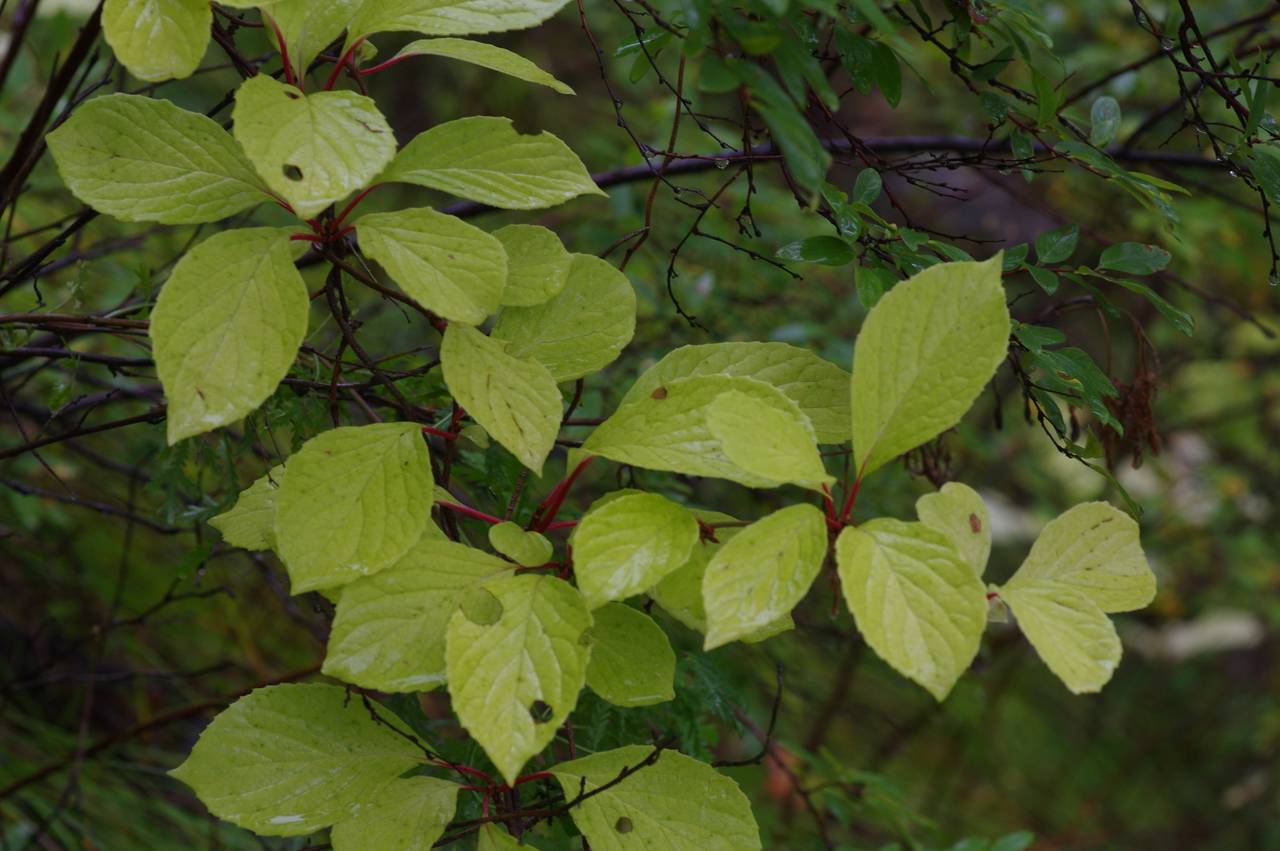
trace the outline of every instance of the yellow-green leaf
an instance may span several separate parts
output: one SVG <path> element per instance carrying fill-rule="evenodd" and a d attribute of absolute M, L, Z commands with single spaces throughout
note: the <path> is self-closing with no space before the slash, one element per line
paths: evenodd
<path fill-rule="evenodd" d="M 491 44 L 461 38 L 434 38 L 415 41 L 406 46 L 397 54 L 396 58 L 431 55 L 455 59 L 483 67 L 528 82 L 548 87 L 562 94 L 574 94 L 573 89 L 520 55 Z"/>
<path fill-rule="evenodd" d="M 474 420 L 536 475 L 540 476 L 544 462 L 553 447 L 560 426 L 562 398 L 555 381 L 546 368 L 537 362 L 514 357 L 507 353 L 505 344 L 465 325 L 451 324 L 445 334 L 441 349 L 441 358 L 445 382 L 456 400 Z"/>
<path fill-rule="evenodd" d="M 663 750 L 652 764 L 641 765 L 653 755 L 653 748 L 635 744 L 556 765 L 551 769 L 568 800 L 601 789 L 570 810 L 570 815 L 593 849 L 616 851 L 758 851 L 762 847 L 749 800 L 733 780 L 701 762 L 671 750 Z M 642 767 L 615 783 L 623 771 Z"/>
<path fill-rule="evenodd" d="M 275 502 L 278 489 L 285 473 L 285 465 L 278 465 L 254 482 L 240 494 L 234 506 L 229 510 L 210 519 L 209 524 L 219 530 L 227 543 L 233 546 L 256 551 L 275 548 L 274 527 L 276 508 Z"/>
<path fill-rule="evenodd" d="M 371 799 L 354 808 L 354 814 L 335 825 L 331 833 L 333 851 L 430 851 L 454 817 L 459 789 L 458 784 L 427 776 L 416 776 L 395 780 Z"/>
<path fill-rule="evenodd" d="M 674 699 L 675 654 L 666 635 L 654 621 L 642 612 L 621 603 L 609 603 L 593 612 L 592 647 L 586 674 L 586 684 L 597 694 L 610 703 L 624 707 L 646 706 Z"/>
<path fill-rule="evenodd" d="M 987 606 L 983 584 L 942 533 L 921 524 L 883 518 L 843 530 L 837 541 L 836 555 L 844 597 L 867 644 L 893 668 L 926 688 L 937 700 L 943 700 L 977 654 L 986 619 Z"/>
<path fill-rule="evenodd" d="M 512 574 L 510 565 L 488 554 L 426 533 L 407 554 L 388 569 L 346 585 L 337 604 L 322 672 L 355 685 L 386 692 L 427 691 L 446 682 L 445 639 L 449 618 L 465 594 L 491 580 Z"/>
<path fill-rule="evenodd" d="M 384 723 L 377 722 L 358 698 L 354 699 L 341 687 L 316 684 L 289 684 L 257 689 L 218 715 L 203 732 L 187 760 L 170 774 L 190 786 L 209 810 L 219 818 L 263 835 L 298 836 L 312 833 L 352 815 L 359 806 L 374 799 L 393 780 L 422 761 L 422 754 L 404 734 L 405 727 L 385 710 L 379 711 Z"/>
<path fill-rule="evenodd" d="M 361 10 L 352 23 L 348 42 L 377 32 L 392 31 L 418 32 L 430 35 L 461 35 L 497 32 L 529 28 L 540 24 L 565 5 L 568 0 L 364 0 Z"/>
<path fill-rule="evenodd" d="M 321 51 L 340 36 L 362 4 L 364 0 L 277 0 L 263 7 L 263 16 L 275 24 L 287 47 L 289 59 L 297 77 L 301 79 Z M 273 28 L 269 33 L 275 43 L 275 33 Z M 326 65 L 323 72 L 328 75 L 330 68 Z"/>
<path fill-rule="evenodd" d="M 743 529 L 716 552 L 707 566 L 702 584 L 702 595 L 706 611 L 707 627 L 704 649 L 708 650 L 747 636 L 755 635 L 788 615 L 806 594 L 821 569 L 826 555 L 828 539 L 823 514 L 812 505 L 800 504 L 779 510 Z"/>
<path fill-rule="evenodd" d="M 536 360 L 544 365 L 558 382 L 573 381 L 611 364 L 631 340 L 635 330 L 636 297 L 629 279 L 609 263 L 594 256 L 573 254 L 567 276 L 558 294 L 543 303 L 529 307 L 509 307 L 503 310 L 492 336 L 508 341 L 511 355 Z"/>
<path fill-rule="evenodd" d="M 528 843 L 516 839 L 502 828 L 490 823 L 482 826 L 478 835 L 477 851 L 537 851 L 536 847 Z"/>
<path fill-rule="evenodd" d="M 657 494 L 629 493 L 600 501 L 580 520 L 571 537 L 575 578 L 589 607 L 594 609 L 611 600 L 621 600 L 648 589 L 686 562 L 699 536 L 697 521 L 688 510 Z"/>
<path fill-rule="evenodd" d="M 106 0 L 103 10 L 102 25 L 104 37 L 122 64 L 138 79 L 151 82 L 188 77 L 195 71 L 204 55 L 210 38 L 212 11 L 208 0 Z"/>
<path fill-rule="evenodd" d="M 429 456 L 418 425 L 410 423 L 386 423 L 357 427 L 343 427 L 324 432 L 308 441 L 288 462 L 288 472 L 277 495 L 276 539 L 279 553 L 288 570 L 295 593 L 342 586 L 391 566 L 409 551 L 426 530 L 434 488 Z"/>
<path fill-rule="evenodd" d="M 988 509 L 981 496 L 969 486 L 956 482 L 948 482 L 937 492 L 924 495 L 917 500 L 916 507 L 920 521 L 946 536 L 979 578 L 984 574 L 991 548 L 991 529 Z"/>
<path fill-rule="evenodd" d="M 809 419 L 819 443 L 842 443 L 850 437 L 849 373 L 807 350 L 776 342 L 737 342 L 684 346 L 669 353 L 639 378 L 624 397 L 623 405 L 649 395 L 656 389 L 681 378 L 716 375 L 752 378 L 775 387 L 797 404 Z"/>
<path fill-rule="evenodd" d="M 851 385 L 853 442 L 859 473 L 864 475 L 955 426 L 988 383 L 1007 352 L 1010 320 L 1001 279 L 1002 258 L 999 254 L 984 263 L 959 262 L 934 265 L 892 288 L 871 310 L 857 339 Z"/>
<path fill-rule="evenodd" d="M 467 596 L 448 624 L 446 653 L 449 688 L 453 707 L 464 727 L 483 748 L 508 784 L 514 782 L 526 761 L 543 749 L 555 736 L 557 730 L 575 706 L 584 680 L 589 656 L 592 619 L 577 589 L 552 576 L 525 574 L 497 580 Z"/>
<path fill-rule="evenodd" d="M 501 241 L 508 257 L 508 279 L 502 294 L 502 303 L 509 306 L 530 307 L 544 303 L 564 289 L 574 256 L 565 249 L 558 236 L 549 229 L 533 225 L 515 224 L 506 226 L 493 232 L 493 236 Z"/>
<path fill-rule="evenodd" d="M 293 263 L 302 251 L 285 230 L 264 228 L 219 232 L 198 245 L 178 262 L 162 289 L 151 317 L 150 334 L 157 371 L 168 401 L 167 432 L 170 443 L 235 422 L 256 409 L 274 391 L 294 361 L 308 325 L 309 299 L 304 281 Z"/>
<path fill-rule="evenodd" d="M 442 123 L 422 133 L 403 148 L 379 179 L 384 182 L 401 182 L 424 186 L 500 208 L 522 210 L 548 208 L 584 194 L 604 194 L 593 182 L 580 160 L 559 138 L 547 132 L 529 136 L 517 132 L 509 118 L 478 116 Z"/>
<path fill-rule="evenodd" d="M 371 99 L 346 91 L 323 91 L 308 95 L 296 88 L 261 73 L 244 82 L 237 93 L 233 116 L 235 137 L 270 188 L 290 203 L 298 216 L 309 220 L 327 207 L 369 183 L 395 155 L 396 141 L 388 124 Z"/>
<path fill-rule="evenodd" d="M 1049 668 L 1075 694 L 1098 692 L 1110 679 L 1122 657 L 1122 646 L 1111 620 L 1085 591 L 1062 584 L 1024 584 L 1019 587 L 1005 587 L 1000 590 L 1000 598 L 1010 609 L 1023 633 Z"/>
<path fill-rule="evenodd" d="M 826 472 L 811 429 L 806 422 L 783 409 L 759 403 L 757 399 L 738 391 L 729 391 L 718 396 L 712 401 L 707 413 L 707 422 L 713 436 L 719 441 L 728 460 L 748 472 L 779 484 L 790 483 L 817 490 L 824 484 L 831 484 L 835 479 Z"/>
<path fill-rule="evenodd" d="M 486 232 L 455 217 L 422 208 L 362 216 L 356 223 L 362 253 L 383 266 L 402 290 L 420 304 L 449 320 L 478 326 L 498 308 L 508 274 L 507 255 L 500 241 Z"/>
<path fill-rule="evenodd" d="M 520 565 L 528 567 L 537 567 L 545 564 L 552 558 L 553 546 L 550 540 L 538 532 L 527 531 L 514 522 L 507 521 L 490 526 L 488 536 L 491 545 L 498 552 Z"/>
<path fill-rule="evenodd" d="M 269 199 L 266 187 L 230 134 L 209 117 L 181 109 L 165 100 L 116 93 L 89 101 L 73 111 L 71 117 L 46 139 L 62 177 L 75 196 L 98 211 L 124 221 L 153 221 L 169 224 L 196 224 L 224 219 Z"/>

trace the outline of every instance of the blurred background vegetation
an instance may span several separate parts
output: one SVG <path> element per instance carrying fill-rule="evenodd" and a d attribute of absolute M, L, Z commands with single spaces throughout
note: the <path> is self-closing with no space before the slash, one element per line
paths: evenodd
<path fill-rule="evenodd" d="M 647 740 L 654 729 L 674 733 L 695 756 L 766 757 L 732 773 L 754 802 L 767 848 L 1280 849 L 1280 455 L 1280 318 L 1264 221 L 1266 196 L 1193 128 L 1169 62 L 1122 70 L 1160 48 L 1126 0 L 1066 2 L 898 3 L 915 20 L 986 22 L 1024 12 L 1045 38 L 1011 84 L 1032 89 L 1031 65 L 1063 94 L 1106 80 L 1062 112 L 1086 120 L 1092 100 L 1108 94 L 1123 107 L 1118 138 L 1144 150 L 1206 157 L 1205 168 L 1153 164 L 1144 172 L 1182 185 L 1164 210 L 1061 158 L 1021 163 L 900 150 L 871 161 L 837 149 L 827 181 L 848 194 L 865 168 L 878 168 L 887 191 L 873 207 L 887 221 L 983 259 L 1075 222 L 1082 237 L 1073 263 L 1091 265 L 1106 245 L 1128 241 L 1161 245 L 1173 260 L 1145 281 L 1169 306 L 1115 286 L 1101 293 L 1067 279 L 1051 294 L 1022 269 L 1006 277 L 1016 319 L 1058 329 L 1104 371 L 1118 392 L 1101 400 L 1125 429 L 1123 437 L 1086 405 L 1058 398 L 1066 435 L 1038 418 L 1016 370 L 1006 367 L 960 429 L 869 483 L 859 512 L 910 516 L 915 498 L 948 477 L 979 487 L 993 510 L 992 582 L 1013 572 L 1042 524 L 1075 502 L 1098 498 L 1141 507 L 1144 544 L 1161 584 L 1153 607 L 1118 619 L 1127 654 L 1112 683 L 1098 696 L 1071 697 L 1010 626 L 993 625 L 975 668 L 940 706 L 865 650 L 848 615 L 821 583 L 797 614 L 798 629 L 757 645 L 733 645 L 699 658 L 700 636 L 664 619 L 682 658 L 677 702 L 648 710 L 619 710 L 584 694 L 578 741 L 584 748 Z M 210 228 L 153 228 L 97 218 L 57 249 L 37 278 L 0 286 L 0 849 L 302 849 L 306 841 L 264 841 L 211 819 L 185 786 L 167 778 L 214 710 L 255 685 L 311 675 L 322 657 L 330 607 L 317 596 L 292 597 L 274 559 L 225 547 L 205 523 L 278 458 L 329 423 L 326 394 L 287 385 L 241 429 L 167 448 L 144 337 L 29 327 L 13 316 L 142 310 L 174 259 Z M 539 216 L 486 213 L 472 220 L 487 228 L 522 220 L 554 227 L 571 250 L 623 259 L 641 302 L 637 338 L 620 360 L 586 385 L 579 418 L 606 416 L 642 369 L 679 344 L 782 339 L 847 366 L 869 295 L 857 275 L 878 265 L 905 276 L 911 261 L 873 250 L 842 266 L 777 261 L 779 248 L 834 230 L 818 213 L 801 208 L 776 156 L 754 162 L 748 183 L 735 161 L 653 181 L 638 147 L 713 157 L 743 147 L 741 92 L 650 17 L 693 31 L 699 9 L 746 4 L 586 2 L 585 27 L 573 3 L 543 28 L 491 39 L 534 60 L 578 91 L 564 97 L 442 59 L 417 59 L 369 81 L 401 140 L 443 120 L 471 114 L 510 114 L 522 130 L 548 129 L 565 139 L 597 174 L 630 167 L 640 177 Z M 956 62 L 921 39 L 891 3 L 895 34 L 878 33 L 900 58 L 901 98 L 860 91 L 838 58 L 823 65 L 841 98 L 831 117 L 811 103 L 805 112 L 822 139 L 919 137 L 1002 138 L 1008 129 L 991 104 L 955 75 Z M 43 0 L 0 95 L 0 160 L 11 150 L 93 3 Z M 748 519 L 794 496 L 598 464 L 574 495 L 571 518 L 601 492 L 629 482 Z M 11 269 L 80 211 L 45 157 L 5 219 L 4 269 Z M 1264 77 L 1280 35 L 1280 7 L 1264 0 L 1195 3 L 1204 32 L 1256 17 L 1213 44 L 1245 56 Z M 362 333 L 406 370 L 430 360 L 435 337 L 391 301 L 361 303 Z M 519 471 L 479 436 L 463 447 L 461 475 L 480 507 L 504 504 Z M 144 90 L 203 112 L 239 80 L 215 44 L 197 77 Z M 800 33 L 812 7 L 854 16 L 863 4 L 764 2 Z M 448 739 L 440 697 L 390 704 Z M 104 90 L 143 91 L 99 51 L 87 76 Z M 421 189 L 376 192 L 368 209 L 424 200 Z M 437 370 L 403 384 L 416 399 L 442 394 Z M 13 1 L 0 18 L 0 56 L 21 7 Z M 335 330 L 318 315 L 308 342 L 323 350 Z M 326 381 L 327 369 L 303 356 L 294 376 Z M 524 500 L 531 508 L 562 471 L 564 457 Z M 238 34 L 245 57 L 268 52 L 258 33 Z M 1178 2 L 1146 4 L 1154 20 L 1178 16 Z M 138 422 L 65 440 L 56 437 L 129 418 Z M 691 105 L 672 134 L 676 85 Z M 538 847 L 577 848 L 577 840 L 552 832 Z M 1002 48 L 995 36 L 975 47 L 989 62 Z M 1222 107 L 1204 103 L 1209 126 L 1228 120 Z M 379 37 L 382 57 L 410 38 Z M 778 723 L 769 737 L 770 707 L 780 694 Z M 769 142 L 759 119 L 747 142 Z M 1260 133 L 1276 127 L 1264 106 Z"/>

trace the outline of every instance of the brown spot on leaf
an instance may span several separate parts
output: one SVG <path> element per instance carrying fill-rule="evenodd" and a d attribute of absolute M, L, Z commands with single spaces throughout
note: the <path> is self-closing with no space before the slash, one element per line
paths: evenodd
<path fill-rule="evenodd" d="M 667 398 L 668 394 L 667 388 L 659 386 L 651 394 L 651 398 L 655 400 L 663 400 Z"/>
<path fill-rule="evenodd" d="M 982 524 L 980 518 L 975 514 L 971 513 L 969 517 L 969 523 L 971 530 L 974 534 L 979 534 L 982 530 Z"/>

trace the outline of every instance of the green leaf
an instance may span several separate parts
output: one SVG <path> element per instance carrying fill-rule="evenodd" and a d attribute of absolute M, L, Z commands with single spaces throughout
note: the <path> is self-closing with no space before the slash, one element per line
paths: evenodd
<path fill-rule="evenodd" d="M 1100 148 L 1106 147 L 1114 141 L 1119 130 L 1122 118 L 1121 109 L 1116 99 L 1110 96 L 1103 96 L 1096 99 L 1091 107 L 1090 120 L 1091 124 L 1090 135 L 1090 144 Z"/>
<path fill-rule="evenodd" d="M 465 600 L 449 621 L 446 649 L 449 689 L 458 719 L 484 750 L 509 784 L 514 783 L 524 763 L 547 745 L 573 709 L 584 681 L 590 650 L 591 616 L 577 589 L 552 576 L 525 574 L 494 581 Z"/>
<path fill-rule="evenodd" d="M 179 108 L 168 101 L 118 93 L 91 100 L 73 111 L 70 118 L 46 138 L 64 182 L 78 198 L 98 211 L 124 221 L 152 221 L 168 224 L 192 224 L 222 220 L 268 199 L 267 190 L 230 134 L 208 117 Z"/>
<path fill-rule="evenodd" d="M 338 601 L 323 668 L 325 674 L 362 687 L 387 692 L 427 691 L 444 683 L 446 678 L 445 639 L 450 615 L 467 593 L 496 578 L 511 575 L 512 566 L 493 556 L 425 533 L 408 553 L 388 569 L 345 586 Z"/>
<path fill-rule="evenodd" d="M 730 462 L 752 474 L 781 484 L 791 483 L 818 491 L 823 484 L 831 485 L 835 479 L 826 472 L 809 424 L 789 411 L 768 405 L 762 406 L 756 398 L 732 389 L 715 397 L 707 411 L 707 423 L 713 436 L 720 441 L 723 452 Z"/>
<path fill-rule="evenodd" d="M 575 577 L 588 607 L 594 609 L 611 600 L 621 600 L 649 589 L 687 561 L 699 537 L 697 521 L 688 510 L 657 494 L 631 493 L 600 501 L 580 520 L 571 537 Z"/>
<path fill-rule="evenodd" d="M 554 444 L 560 426 L 562 397 L 551 374 L 539 362 L 514 357 L 508 353 L 506 344 L 465 325 L 451 324 L 445 334 L 441 348 L 441 358 L 445 382 L 456 400 L 474 420 L 536 475 L 541 476 L 542 467 Z"/>
<path fill-rule="evenodd" d="M 728 458 L 719 439 L 712 433 L 707 417 L 712 402 L 723 393 L 736 390 L 752 398 L 758 406 L 776 408 L 800 422 L 805 422 L 805 416 L 797 405 L 773 386 L 751 378 L 721 375 L 701 375 L 675 380 L 653 389 L 648 395 L 633 400 L 630 392 L 618 410 L 592 433 L 582 447 L 583 451 L 616 461 L 650 469 L 665 470 L 696 476 L 725 478 L 751 487 L 773 487 L 778 483 L 743 469 Z"/>
<path fill-rule="evenodd" d="M 1195 328 L 1195 320 L 1190 314 L 1176 307 L 1153 289 L 1145 284 L 1132 280 L 1107 276 L 1108 280 L 1124 288 L 1143 296 L 1182 333 L 1189 337 L 1194 336 Z"/>
<path fill-rule="evenodd" d="M 405 771 L 420 763 L 422 756 L 397 720 L 383 712 L 384 724 L 374 720 L 368 709 L 341 687 L 316 684 L 287 684 L 258 689 L 219 714 L 201 735 L 187 760 L 170 774 L 190 786 L 214 816 L 263 835 L 298 836 L 312 833 L 350 816 Z"/>
<path fill-rule="evenodd" d="M 709 650 L 758 632 L 789 614 L 805 595 L 821 569 L 827 550 L 827 531 L 822 513 L 814 506 L 802 504 L 782 509 L 752 524 L 735 536 L 712 557 L 704 575 L 702 588 L 707 617 L 707 631 L 703 649 Z"/>
<path fill-rule="evenodd" d="M 544 565 L 551 560 L 553 553 L 553 545 L 545 536 L 537 532 L 527 531 L 514 522 L 507 521 L 490 526 L 488 533 L 489 542 L 495 550 L 520 565 L 527 567 L 536 567 Z"/>
<path fill-rule="evenodd" d="M 902 78 L 901 67 L 896 53 L 885 43 L 874 40 L 871 44 L 872 65 L 870 69 L 872 76 L 886 101 L 891 107 L 895 107 L 901 102 L 902 86 Z"/>
<path fill-rule="evenodd" d="M 542 304 L 557 295 L 565 286 L 574 256 L 565 249 L 558 236 L 549 229 L 532 225 L 517 224 L 506 226 L 492 233 L 502 243 L 508 257 L 508 276 L 501 300 L 504 305 L 519 307 L 530 307 Z"/>
<path fill-rule="evenodd" d="M 632 707 L 652 705 L 674 699 L 675 654 L 665 633 L 650 617 L 635 609 L 620 603 L 610 603 L 593 612 L 592 647 L 586 674 L 586 684 L 603 699 L 617 706 Z"/>
<path fill-rule="evenodd" d="M 291 367 L 308 326 L 309 298 L 304 281 L 293 263 L 302 252 L 283 229 L 261 228 L 220 232 L 201 243 L 179 261 L 162 289 L 151 317 L 150 334 L 157 371 L 168 401 L 167 432 L 169 444 L 235 422 L 256 409 L 276 388 Z"/>
<path fill-rule="evenodd" d="M 327 207 L 369 183 L 395 155 L 396 141 L 388 124 L 371 99 L 347 91 L 325 91 L 307 95 L 296 88 L 260 74 L 244 82 L 237 93 L 233 116 L 235 137 L 270 188 L 291 204 L 298 217 L 309 220 Z"/>
<path fill-rule="evenodd" d="M 1001 259 L 998 255 L 982 263 L 959 262 L 935 265 L 892 288 L 870 312 L 857 339 L 851 387 L 853 440 L 860 475 L 865 475 L 956 425 L 990 380 L 1007 352 L 1010 320 L 1001 279 Z"/>
<path fill-rule="evenodd" d="M 939 701 L 943 700 L 977 654 L 986 619 L 987 606 L 984 585 L 943 534 L 922 524 L 883 518 L 843 530 L 836 544 L 837 565 L 845 599 L 867 644 L 891 666 L 929 691 Z"/>
<path fill-rule="evenodd" d="M 311 439 L 288 461 L 288 473 L 278 492 L 275 532 L 279 553 L 289 572 L 294 593 L 337 587 L 392 566 L 418 542 L 427 526 L 434 488 L 429 455 L 418 425 L 411 423 L 389 423 L 355 427 L 336 428 Z"/>
<path fill-rule="evenodd" d="M 529 843 L 516 839 L 504 830 L 492 824 L 486 824 L 481 826 L 478 836 L 477 851 L 537 851 L 536 847 Z"/>
<path fill-rule="evenodd" d="M 1052 271 L 1035 265 L 1026 267 L 1028 272 L 1036 283 L 1047 294 L 1051 295 L 1057 292 L 1060 285 L 1060 281 L 1058 275 Z"/>
<path fill-rule="evenodd" d="M 736 60 L 733 66 L 749 88 L 753 105 L 767 126 L 774 141 L 782 152 L 786 166 L 801 189 L 811 196 L 816 196 L 822 185 L 832 160 L 806 119 L 778 82 L 761 67 Z"/>
<path fill-rule="evenodd" d="M 320 3 L 313 0 L 277 0 L 263 8 L 263 16 L 273 22 L 283 38 L 288 51 L 288 57 L 298 79 L 302 79 L 310 65 L 323 50 L 340 37 L 365 0 L 326 0 Z M 268 32 L 273 44 L 279 45 L 275 31 L 269 27 Z"/>
<path fill-rule="evenodd" d="M 1102 253 L 1099 263 L 1099 269 L 1108 269 L 1138 275 L 1152 274 L 1162 270 L 1169 264 L 1171 256 L 1168 251 L 1153 245 L 1126 242 L 1108 246 Z"/>
<path fill-rule="evenodd" d="M 814 263 L 829 266 L 844 266 L 854 259 L 853 250 L 845 240 L 834 236 L 817 236 L 794 242 L 779 248 L 775 254 L 777 258 L 786 261 Z"/>
<path fill-rule="evenodd" d="M 703 597 L 703 581 L 709 563 L 724 545 L 741 532 L 741 528 L 729 526 L 714 530 L 716 541 L 700 539 L 693 549 L 687 562 L 647 592 L 670 615 L 687 627 L 705 634 L 707 630 L 707 614 Z M 789 613 L 756 632 L 741 638 L 745 642 L 759 642 L 795 627 Z M 698 511 L 698 517 L 706 523 L 735 522 L 733 517 L 716 512 Z"/>
<path fill-rule="evenodd" d="M 536 135 L 518 134 L 509 118 L 478 116 L 447 122 L 423 132 L 403 148 L 379 179 L 383 182 L 399 182 L 420 185 L 503 209 L 529 210 L 551 207 L 581 195 L 605 195 L 592 181 L 581 161 L 559 138 L 547 132 Z"/>
<path fill-rule="evenodd" d="M 1026 560 L 1003 590 L 1045 585 L 1064 586 L 1081 592 L 1104 612 L 1123 612 L 1143 608 L 1153 600 L 1156 589 L 1156 581 L 1141 548 L 1138 525 L 1128 514 L 1104 502 L 1092 502 L 1076 506 L 1046 525 L 1033 546 Z"/>
<path fill-rule="evenodd" d="M 718 375 L 754 378 L 775 387 L 797 404 L 811 422 L 819 442 L 829 444 L 844 443 L 850 436 L 849 373 L 809 351 L 779 342 L 736 342 L 685 346 L 671 351 L 637 380 L 623 399 L 622 406 L 649 396 L 653 391 L 678 379 L 697 376 Z"/>
<path fill-rule="evenodd" d="M 652 765 L 645 765 L 614 784 L 623 772 L 643 764 L 654 752 L 648 746 L 627 746 L 554 766 L 552 770 L 568 800 L 607 786 L 569 810 L 574 822 L 593 848 L 602 851 L 645 851 L 660 848 L 664 851 L 757 851 L 762 847 L 749 801 L 732 779 L 715 771 L 712 767 L 676 752 L 664 749 Z"/>
<path fill-rule="evenodd" d="M 860 203 L 870 206 L 879 198 L 883 191 L 883 180 L 879 172 L 872 168 L 868 168 L 860 171 L 856 179 L 851 198 L 853 202 Z"/>
<path fill-rule="evenodd" d="M 1058 350 L 1043 349 L 1031 352 L 1027 359 L 1042 371 L 1042 384 L 1050 390 L 1070 394 L 1078 394 L 1100 420 L 1120 431 L 1120 424 L 1114 417 L 1107 406 L 1105 398 L 1118 395 L 1115 387 L 1085 350 L 1070 347 Z"/>
<path fill-rule="evenodd" d="M 454 783 L 428 776 L 415 776 L 395 780 L 372 799 L 361 804 L 352 816 L 338 823 L 331 832 L 333 851 L 430 851 L 453 819 L 460 787 Z"/>
<path fill-rule="evenodd" d="M 419 32 L 430 35 L 461 35 L 508 31 L 533 27 L 548 19 L 566 4 L 566 0 L 433 0 L 366 0 L 351 26 L 348 42 L 378 32 Z"/>
<path fill-rule="evenodd" d="M 362 252 L 380 264 L 405 293 L 423 306 L 449 320 L 478 326 L 498 308 L 507 279 L 508 267 L 507 255 L 500 241 L 486 232 L 455 217 L 424 208 L 365 215 L 355 222 Z"/>
<path fill-rule="evenodd" d="M 1001 590 L 1000 597 L 1014 614 L 1019 627 L 1048 667 L 1075 694 L 1098 692 L 1109 680 L 1122 657 L 1122 646 L 1111 620 L 1086 594 L 1068 587 L 1028 586 Z"/>
<path fill-rule="evenodd" d="M 917 515 L 923 524 L 939 532 L 946 537 L 979 578 L 984 574 L 991 548 L 991 530 L 989 513 L 986 504 L 978 493 L 968 486 L 957 482 L 948 482 L 937 492 L 921 496 L 916 503 Z"/>
<path fill-rule="evenodd" d="M 403 48 L 395 57 L 400 58 L 428 55 L 446 57 L 477 65 L 524 81 L 548 87 L 562 94 L 575 94 L 573 89 L 520 55 L 490 44 L 460 38 L 436 38 L 415 41 Z"/>
<path fill-rule="evenodd" d="M 234 506 L 229 510 L 210 519 L 209 523 L 220 532 L 227 543 L 233 546 L 255 551 L 272 549 L 275 545 L 274 528 L 276 509 L 276 495 L 285 472 L 285 465 L 278 465 L 254 482 L 240 494 Z"/>
<path fill-rule="evenodd" d="M 543 303 L 528 307 L 508 307 L 503 310 L 493 331 L 494 338 L 507 341 L 509 354 L 516 357 L 535 360 L 545 366 L 557 382 L 572 381 L 596 371 L 613 362 L 634 336 L 636 316 L 636 297 L 629 279 L 608 262 L 590 255 L 577 254 L 573 256 L 561 291 Z"/>
<path fill-rule="evenodd" d="M 1038 263 L 1043 264 L 1054 264 L 1061 263 L 1069 259 L 1076 249 L 1079 239 L 1079 229 L 1078 225 L 1073 224 L 1041 234 L 1035 241 L 1035 247 Z"/>
<path fill-rule="evenodd" d="M 106 0 L 102 17 L 103 35 L 122 64 L 138 79 L 151 82 L 188 77 L 195 71 L 204 55 L 210 38 L 212 11 L 208 0 Z"/>

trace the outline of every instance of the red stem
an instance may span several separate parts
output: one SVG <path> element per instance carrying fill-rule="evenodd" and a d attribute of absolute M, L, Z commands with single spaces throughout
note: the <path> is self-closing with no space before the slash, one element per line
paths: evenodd
<path fill-rule="evenodd" d="M 555 487 L 535 512 L 534 516 L 536 523 L 533 528 L 540 532 L 546 531 L 557 515 L 569 491 L 576 480 L 596 456 L 588 456 L 563 480 Z"/>
<path fill-rule="evenodd" d="M 440 437 L 447 440 L 455 440 L 459 437 L 456 433 L 435 428 L 428 426 L 421 426 L 421 429 L 424 433 Z"/>
<path fill-rule="evenodd" d="M 407 59 L 412 58 L 412 55 L 394 57 L 375 66 L 365 69 L 359 71 L 360 76 L 366 76 L 378 73 Z"/>
<path fill-rule="evenodd" d="M 342 55 L 334 67 L 332 72 L 325 85 L 325 90 L 329 91 L 333 89 L 342 71 L 351 60 L 355 52 L 366 39 L 362 37 L 356 40 Z"/>
<path fill-rule="evenodd" d="M 862 482 L 867 462 L 864 461 L 844 503 L 838 522 L 842 525 L 847 524 L 857 498 Z"/>
<path fill-rule="evenodd" d="M 286 83 L 297 86 L 301 91 L 302 87 L 295 77 L 288 51 L 288 48 L 282 32 L 276 22 L 267 15 L 267 18 L 274 32 L 281 55 L 285 79 Z"/>
<path fill-rule="evenodd" d="M 568 521 L 559 521 L 548 524 L 545 531 L 551 531 L 555 530 L 575 527 L 579 521 L 575 520 L 570 520 Z"/>
<path fill-rule="evenodd" d="M 477 519 L 482 520 L 492 525 L 503 523 L 502 519 L 460 504 L 443 501 L 437 501 L 436 504 L 441 507 Z"/>
<path fill-rule="evenodd" d="M 540 771 L 521 776 L 517 778 L 514 785 L 518 786 L 528 782 L 544 779 L 551 779 L 555 776 L 550 772 L 544 771 Z"/>
<path fill-rule="evenodd" d="M 386 184 L 374 184 L 361 192 L 340 212 L 335 221 L 335 227 L 341 225 L 355 208 L 371 193 L 376 189 Z"/>

